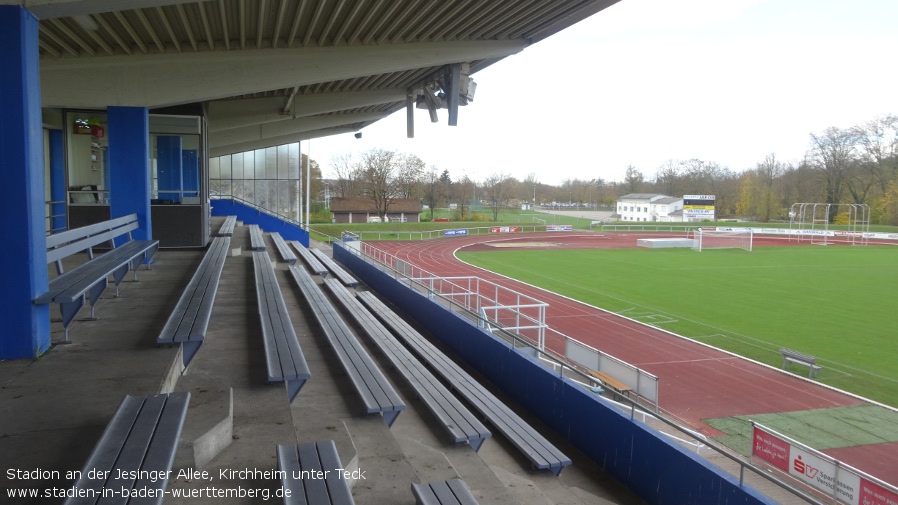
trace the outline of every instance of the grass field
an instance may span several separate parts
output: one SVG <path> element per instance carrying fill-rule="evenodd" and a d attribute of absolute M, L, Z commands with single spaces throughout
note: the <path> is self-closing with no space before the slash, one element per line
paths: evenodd
<path fill-rule="evenodd" d="M 803 246 L 799 247 L 756 247 L 752 253 L 740 250 L 707 250 L 700 253 L 687 249 L 650 249 L 503 251 L 458 254 L 464 261 L 656 326 L 770 365 L 781 366 L 780 347 L 786 347 L 817 357 L 823 368 L 818 377 L 819 381 L 892 406 L 898 406 L 898 253 L 898 248 L 886 246 L 846 247 Z M 807 374 L 806 368 L 794 365 L 796 373 Z"/>
<path fill-rule="evenodd" d="M 328 241 L 328 237 L 340 237 L 344 230 L 365 235 L 364 239 L 371 240 L 412 240 L 420 238 L 415 236 L 409 236 L 409 232 L 425 232 L 434 230 L 487 227 L 501 225 L 535 226 L 549 224 L 570 225 L 578 229 L 588 229 L 592 220 L 575 217 L 550 215 L 542 212 L 513 210 L 504 209 L 499 215 L 499 221 L 494 222 L 489 220 L 473 221 L 431 222 L 407 223 L 392 222 L 384 223 L 353 223 L 311 224 L 312 238 L 321 241 Z M 436 217 L 449 217 L 449 210 L 437 209 Z M 429 211 L 421 214 L 429 219 Z M 493 214 L 489 212 L 487 216 L 490 220 Z"/>

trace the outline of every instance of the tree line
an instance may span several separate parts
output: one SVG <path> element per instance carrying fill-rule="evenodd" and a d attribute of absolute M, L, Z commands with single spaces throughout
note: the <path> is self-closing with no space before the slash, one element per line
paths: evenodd
<path fill-rule="evenodd" d="M 787 162 L 770 153 L 751 168 L 739 172 L 715 162 L 698 159 L 668 160 L 648 175 L 633 165 L 628 166 L 622 181 L 607 181 L 601 178 L 564 180 L 560 185 L 540 183 L 535 172 L 520 180 L 499 169 L 477 181 L 464 172 L 454 179 L 448 170 L 430 166 L 416 156 L 383 149 L 373 149 L 356 158 L 346 155 L 333 159 L 331 165 L 335 178 L 331 183 L 332 195 L 342 197 L 366 197 L 372 199 L 383 218 L 392 202 L 399 198 L 417 198 L 432 209 L 456 204 L 459 215 L 466 215 L 472 202 L 477 202 L 490 209 L 496 220 L 500 208 L 528 203 L 566 207 L 612 208 L 619 197 L 629 193 L 658 193 L 675 196 L 686 194 L 716 194 L 717 216 L 740 216 L 763 222 L 787 219 L 792 203 L 865 204 L 871 206 L 871 223 L 898 225 L 898 116 L 889 114 L 846 128 L 831 127 L 810 136 L 808 149 L 800 161 Z"/>

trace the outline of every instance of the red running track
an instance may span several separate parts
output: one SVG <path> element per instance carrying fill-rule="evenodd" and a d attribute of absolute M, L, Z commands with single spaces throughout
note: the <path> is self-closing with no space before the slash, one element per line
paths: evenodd
<path fill-rule="evenodd" d="M 454 256 L 456 250 L 498 250 L 485 243 L 503 242 L 507 246 L 525 242 L 548 242 L 553 249 L 616 248 L 635 248 L 637 238 L 648 238 L 647 234 L 617 233 L 571 233 L 513 235 L 469 236 L 426 241 L 401 242 L 389 241 L 368 243 L 441 277 L 477 276 L 548 303 L 547 324 L 553 329 L 645 370 L 659 377 L 659 402 L 662 409 L 691 428 L 709 436 L 719 436 L 721 432 L 704 423 L 703 419 L 828 408 L 861 404 L 862 400 L 772 368 L 753 362 L 556 294 L 463 263 Z M 888 482 L 898 482 L 898 452 L 893 444 L 879 444 L 826 451 L 847 463 Z M 755 236 L 753 245 L 798 245 L 793 241 Z M 562 342 L 546 342 L 547 347 L 563 355 Z M 662 233 L 652 233 L 651 238 L 664 237 Z"/>

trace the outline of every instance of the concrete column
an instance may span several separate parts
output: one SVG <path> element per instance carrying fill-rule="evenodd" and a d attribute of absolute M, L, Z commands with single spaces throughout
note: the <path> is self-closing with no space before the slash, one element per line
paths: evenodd
<path fill-rule="evenodd" d="M 3 182 L 3 196 L 0 200 L 0 214 L 5 222 L 3 245 L 0 249 L 0 276 L 5 286 L 0 292 L 0 319 L 4 328 L 0 332 L 0 359 L 35 358 L 50 348 L 49 305 L 33 305 L 32 300 L 48 289 L 45 229 L 45 188 L 43 158 L 43 139 L 39 74 L 38 21 L 24 8 L 14 5 L 0 5 L 0 134 L 0 176 Z"/>
<path fill-rule="evenodd" d="M 50 140 L 49 153 L 50 151 L 51 195 L 51 200 L 62 203 L 53 204 L 51 212 L 53 216 L 58 216 L 52 218 L 51 227 L 58 232 L 67 228 L 66 206 L 67 192 L 65 170 L 65 156 L 62 130 L 51 130 L 49 133 Z"/>
<path fill-rule="evenodd" d="M 150 200 L 151 194 L 149 162 L 149 141 L 148 108 L 111 106 L 107 108 L 107 136 L 109 140 L 108 152 L 110 176 L 110 217 L 115 218 L 134 213 L 138 215 L 140 227 L 132 232 L 133 239 L 147 240 L 152 238 L 152 230 Z"/>

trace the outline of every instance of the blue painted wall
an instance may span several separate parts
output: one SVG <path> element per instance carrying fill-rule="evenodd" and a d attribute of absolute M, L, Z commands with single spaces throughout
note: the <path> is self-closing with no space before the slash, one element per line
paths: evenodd
<path fill-rule="evenodd" d="M 211 200 L 212 216 L 221 216 L 236 215 L 238 219 L 242 221 L 246 224 L 257 224 L 264 232 L 278 232 L 286 240 L 296 240 L 303 244 L 305 247 L 309 247 L 309 237 L 307 232 L 299 227 L 240 203 L 232 200 Z M 217 230 L 213 230 L 213 234 L 217 232 Z"/>
<path fill-rule="evenodd" d="M 749 487 L 740 487 L 737 479 L 709 464 L 702 458 L 666 440 L 658 432 L 601 401 L 575 383 L 540 365 L 531 357 L 513 349 L 509 345 L 402 284 L 340 246 L 334 245 L 334 256 L 364 282 L 414 318 L 455 353 L 554 430 L 646 501 L 653 504 L 772 504 L 777 503 Z"/>

